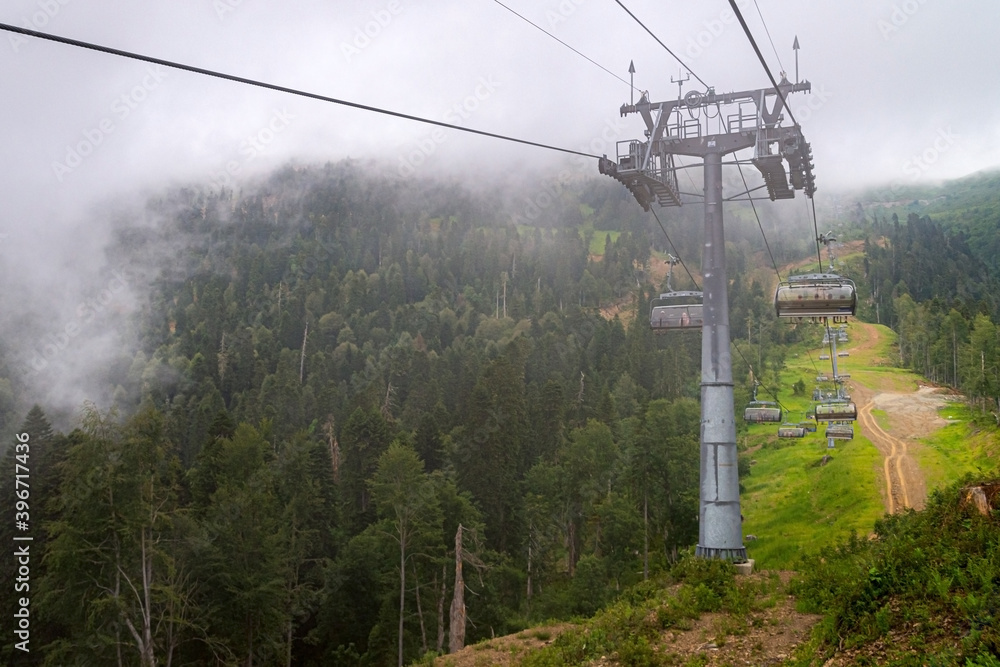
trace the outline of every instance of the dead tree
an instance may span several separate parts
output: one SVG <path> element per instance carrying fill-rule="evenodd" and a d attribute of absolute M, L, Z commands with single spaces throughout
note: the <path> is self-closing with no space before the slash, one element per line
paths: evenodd
<path fill-rule="evenodd" d="M 466 612 L 464 600 L 464 594 L 465 586 L 463 572 L 463 559 L 462 538 L 463 526 L 459 523 L 455 539 L 455 579 L 453 599 L 451 604 L 450 615 L 449 653 L 454 653 L 464 648 L 466 621 Z"/>

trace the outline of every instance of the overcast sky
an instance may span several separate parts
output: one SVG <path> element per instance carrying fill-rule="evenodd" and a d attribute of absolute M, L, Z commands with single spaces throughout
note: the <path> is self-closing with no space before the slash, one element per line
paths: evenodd
<path fill-rule="evenodd" d="M 629 87 L 514 16 L 493 0 L 377 0 L 365 2 L 230 0 L 176 0 L 160 3 L 72 0 L 5 0 L 0 21 L 332 96 L 575 149 L 597 148 L 609 122 L 620 140 L 642 134 L 636 115 L 619 122 L 617 109 L 629 96 Z M 369 156 L 403 165 L 430 151 L 434 168 L 456 160 L 486 169 L 499 162 L 544 166 L 550 153 L 448 131 L 433 138 L 426 126 L 5 33 L 0 36 L 0 70 L 4 83 L 4 199 L 43 192 L 50 201 L 177 180 L 220 179 L 232 161 L 242 174 L 271 168 L 293 158 L 314 160 Z M 992 0 L 945 2 L 941 0 L 758 0 L 788 77 L 794 78 L 793 37 L 800 37 L 800 76 L 813 82 L 813 95 L 797 94 L 791 105 L 814 147 L 820 190 L 900 178 L 948 179 L 996 164 L 1000 139 L 1000 49 L 997 44 L 1000 4 Z M 507 4 L 626 80 L 629 60 L 635 60 L 637 87 L 649 90 L 653 100 L 674 98 L 679 65 L 612 0 L 508 0 Z M 630 0 L 626 4 L 707 83 L 721 92 L 767 86 L 765 75 L 725 1 L 677 2 Z M 743 11 L 775 73 L 780 69 L 752 0 L 742 0 Z"/>
<path fill-rule="evenodd" d="M 263 173 L 290 161 L 314 162 L 353 157 L 383 161 L 402 174 L 464 172 L 485 181 L 516 168 L 546 174 L 568 163 L 563 155 L 349 109 L 0 31 L 1 126 L 4 140 L 0 182 L 0 279 L 31 284 L 7 299 L 5 316 L 37 305 L 39 295 L 72 293 L 78 284 L 110 283 L 112 266 L 99 261 L 106 233 L 88 217 L 95 201 L 187 182 L 206 184 Z M 339 98 L 587 152 L 614 153 L 613 140 L 642 137 L 639 117 L 619 118 L 618 107 L 629 99 L 629 86 L 522 21 L 492 0 L 375 0 L 360 2 L 305 0 L 177 0 L 141 3 L 112 0 L 4 0 L 0 21 Z M 794 37 L 798 35 L 800 77 L 813 82 L 813 95 L 796 94 L 790 104 L 814 150 L 819 196 L 869 184 L 948 179 L 1000 163 L 1000 49 L 997 42 L 1000 6 L 996 0 L 757 0 L 785 70 L 795 77 Z M 629 60 L 636 62 L 635 84 L 657 101 L 676 98 L 679 65 L 612 0 L 504 0 L 506 4 L 626 80 Z M 765 74 L 724 0 L 700 1 L 628 0 L 625 4 L 717 92 L 768 86 Z M 781 70 L 752 0 L 739 3 L 775 74 Z M 49 318 L 57 331 L 74 315 L 64 307 Z M 577 166 L 596 174 L 596 161 Z M 705 88 L 692 78 L 684 90 Z"/>

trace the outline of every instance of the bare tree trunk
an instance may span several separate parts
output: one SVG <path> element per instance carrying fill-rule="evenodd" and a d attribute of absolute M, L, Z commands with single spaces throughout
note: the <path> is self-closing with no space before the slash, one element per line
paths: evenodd
<path fill-rule="evenodd" d="M 304 367 L 308 334 L 308 322 L 306 322 L 303 338 L 301 351 L 300 362 L 300 386 L 303 382 L 304 378 Z"/>
<path fill-rule="evenodd" d="M 147 541 L 145 528 L 142 528 L 141 545 L 144 604 L 142 611 L 143 623 L 143 662 L 150 667 L 156 667 L 156 662 L 152 637 L 151 604 L 152 569 L 152 555 L 147 553 Z"/>
<path fill-rule="evenodd" d="M 437 654 L 443 651 L 445 633 L 444 618 L 444 602 L 446 595 L 447 564 L 443 564 L 442 569 L 442 575 L 440 593 L 438 600 L 437 610 L 438 616 L 438 629 L 436 647 Z"/>
<path fill-rule="evenodd" d="M 502 296 L 503 310 L 503 315 L 505 319 L 507 317 L 506 294 L 506 286 L 508 277 L 507 272 L 502 272 L 502 288 L 503 292 Z"/>
<path fill-rule="evenodd" d="M 428 650 L 427 636 L 425 623 L 423 615 L 420 594 L 420 586 L 417 577 L 416 565 L 414 565 L 414 579 L 416 603 L 417 614 L 419 621 L 422 645 L 422 654 L 426 654 Z"/>
<path fill-rule="evenodd" d="M 957 360 L 957 334 L 953 326 L 953 385 L 956 389 L 959 385 L 958 379 Z"/>
<path fill-rule="evenodd" d="M 464 648 L 466 624 L 466 610 L 464 602 L 464 590 L 462 542 L 462 536 L 463 526 L 459 524 L 455 539 L 455 577 L 454 592 L 450 612 L 450 630 L 449 653 L 454 653 Z"/>
<path fill-rule="evenodd" d="M 226 350 L 226 332 L 223 332 L 220 345 L 220 349 L 217 356 L 218 362 L 218 370 L 220 382 L 223 381 L 225 376 L 228 365 L 228 354 Z"/>
<path fill-rule="evenodd" d="M 576 556 L 576 525 L 575 520 L 571 518 L 569 521 L 568 532 L 568 555 L 569 559 L 568 570 L 570 577 L 574 576 L 577 559 Z"/>
<path fill-rule="evenodd" d="M 648 531 L 648 492 L 644 490 L 644 505 L 643 509 L 644 513 L 644 540 L 643 563 L 643 579 L 648 581 L 648 550 L 649 546 Z"/>
<path fill-rule="evenodd" d="M 406 541 L 402 535 L 400 535 L 400 593 L 399 612 L 398 635 L 398 658 L 397 667 L 403 667 L 403 644 L 405 601 L 405 545 Z"/>
<path fill-rule="evenodd" d="M 292 667 L 293 639 L 294 617 L 294 604 L 293 600 L 299 576 L 299 567 L 297 563 L 293 568 L 290 576 L 287 582 L 288 602 L 288 607 L 289 615 L 286 627 L 286 667 Z M 290 536 L 291 542 L 289 550 L 295 553 L 298 532 L 296 524 L 293 522 Z"/>
<path fill-rule="evenodd" d="M 324 433 L 327 439 L 328 445 L 330 452 L 333 477 L 334 484 L 339 484 L 340 451 L 339 444 L 335 434 L 335 423 L 332 415 L 329 415 L 323 427 Z"/>
<path fill-rule="evenodd" d="M 381 407 L 381 413 L 386 421 L 392 421 L 392 397 L 395 391 L 390 380 L 387 384 L 386 392 L 383 404 Z"/>
<path fill-rule="evenodd" d="M 113 597 L 117 603 L 120 596 L 121 582 L 121 567 L 120 546 L 116 530 L 114 538 L 115 552 L 115 584 Z M 118 667 L 123 667 L 122 643 L 121 638 L 121 624 L 115 623 L 116 646 L 117 660 Z M 116 523 L 114 519 L 116 515 L 116 508 L 114 504 L 114 495 L 113 490 L 109 490 L 109 498 L 111 510 L 112 522 L 112 526 L 116 528 Z"/>
<path fill-rule="evenodd" d="M 529 605 L 533 594 L 532 585 L 532 536 L 533 526 L 529 526 L 528 544 L 527 573 L 527 579 L 526 594 Z"/>

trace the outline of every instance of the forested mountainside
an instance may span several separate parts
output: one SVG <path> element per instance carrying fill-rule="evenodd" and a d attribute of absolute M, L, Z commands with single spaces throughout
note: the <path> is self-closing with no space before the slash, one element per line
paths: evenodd
<path fill-rule="evenodd" d="M 866 213 L 868 219 L 890 219 L 894 212 L 899 219 L 904 220 L 914 213 L 921 217 L 929 217 L 943 229 L 955 236 L 963 237 L 973 255 L 995 273 L 1000 267 L 1000 172 L 994 169 L 976 173 L 968 176 L 934 185 L 897 184 L 893 187 L 872 189 L 858 194 L 856 204 L 861 210 L 860 215 L 855 208 L 855 220 L 863 219 Z"/>
<path fill-rule="evenodd" d="M 858 201 L 852 221 L 851 235 L 865 239 L 864 256 L 848 263 L 854 276 L 865 275 L 858 292 L 864 296 L 858 312 L 863 318 L 888 324 L 899 334 L 900 363 L 939 383 L 951 385 L 978 402 L 983 410 L 1000 411 L 1000 349 L 997 344 L 996 322 L 1000 321 L 1000 285 L 995 248 L 1000 241 L 1000 174 L 987 172 L 932 188 L 903 188 L 894 193 L 904 200 L 893 202 L 878 201 L 884 192 L 867 193 Z"/>
<path fill-rule="evenodd" d="M 143 306 L 132 322 L 135 343 L 95 373 L 107 389 L 83 410 L 77 430 L 53 433 L 44 409 L 17 404 L 27 385 L 0 348 L 0 410 L 5 430 L 31 433 L 36 534 L 32 576 L 33 664 L 152 664 L 152 660 L 182 664 L 394 665 L 400 647 L 406 659 L 522 627 L 533 620 L 591 613 L 631 584 L 664 568 L 697 538 L 700 335 L 691 332 L 655 337 L 646 324 L 648 299 L 664 289 L 663 251 L 680 253 L 691 272 L 675 272 L 673 287 L 692 288 L 699 277 L 700 208 L 690 206 L 663 216 L 671 241 L 618 184 L 598 180 L 478 192 L 454 183 L 398 180 L 351 161 L 319 167 L 288 168 L 242 191 L 171 190 L 119 219 L 110 255 L 149 283 Z M 845 270 L 861 287 L 864 314 L 906 328 L 913 308 L 955 308 L 967 326 L 949 339 L 961 358 L 974 358 L 992 311 L 988 274 L 957 238 L 918 216 L 898 225 L 865 219 L 854 230 L 868 235 L 867 256 L 845 257 Z M 749 400 L 749 358 L 757 377 L 774 386 L 783 363 L 784 345 L 818 333 L 774 318 L 764 245 L 750 210 L 735 204 L 726 210 L 737 405 Z M 811 253 L 811 233 L 781 235 L 763 207 L 771 250 L 780 265 Z M 932 246 L 956 274 L 939 280 L 917 257 Z M 900 352 L 912 364 L 918 348 L 905 333 Z M 959 367 L 959 384 L 976 381 L 972 363 Z M 13 480 L 3 480 L 4 498 L 13 503 Z M 14 587 L 13 573 L 4 570 L 2 586 Z"/>
<path fill-rule="evenodd" d="M 128 664 L 172 659 L 182 664 L 394 664 L 400 622 L 406 658 L 510 630 L 533 619 L 592 612 L 617 591 L 662 567 L 697 538 L 699 335 L 654 336 L 645 324 L 645 303 L 664 286 L 651 254 L 666 243 L 614 184 L 592 183 L 503 200 L 451 184 L 389 181 L 349 161 L 322 168 L 288 168 L 250 191 L 179 189 L 149 202 L 144 212 L 122 218 L 110 253 L 137 275 L 153 275 L 146 304 L 133 323 L 139 343 L 104 368 L 111 410 L 86 405 L 79 428 L 66 436 L 52 433 L 42 408 L 33 411 L 18 432 L 31 432 L 35 480 L 48 502 L 33 508 L 32 523 L 44 529 L 33 574 L 36 662 L 107 664 L 123 653 Z M 747 279 L 748 257 L 733 251 L 733 321 L 761 323 L 769 340 L 795 339 L 795 330 L 774 320 L 764 285 Z M 697 226 L 674 229 L 674 242 L 697 279 Z M 775 372 L 781 365 L 780 348 L 764 345 L 760 365 Z M 461 552 L 466 585 L 455 586 L 457 550 Z M 692 287 L 687 274 L 673 276 L 675 288 Z"/>

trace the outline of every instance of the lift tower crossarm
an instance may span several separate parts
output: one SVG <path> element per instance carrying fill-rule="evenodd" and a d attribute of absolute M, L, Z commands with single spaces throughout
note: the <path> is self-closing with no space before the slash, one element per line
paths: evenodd
<path fill-rule="evenodd" d="M 816 190 L 812 172 L 811 149 L 798 125 L 781 126 L 789 93 L 811 91 L 811 82 L 791 83 L 783 78 L 777 89 L 772 87 L 718 94 L 710 88 L 706 94 L 691 90 L 680 99 L 651 103 L 644 92 L 637 104 L 621 106 L 621 114 L 638 113 L 646 124 L 645 141 L 624 141 L 618 143 L 617 160 L 602 158 L 599 164 L 600 172 L 617 179 L 629 189 L 646 211 L 656 202 L 663 206 L 681 205 L 674 166 L 674 156 L 704 157 L 714 153 L 726 154 L 749 148 L 754 148 L 753 163 L 761 173 L 771 200 L 794 198 L 794 190 L 803 190 L 810 198 Z M 722 105 L 738 105 L 738 111 L 723 118 Z M 719 126 L 713 134 L 707 125 L 714 118 Z M 713 106 L 718 107 L 714 114 L 702 110 Z M 752 111 L 742 108 L 753 104 Z"/>
<path fill-rule="evenodd" d="M 660 110 L 668 116 L 675 108 L 702 108 L 707 106 L 736 104 L 742 102 L 753 102 L 758 105 L 761 101 L 761 93 L 765 97 L 777 95 L 777 91 L 773 88 L 750 90 L 718 94 L 711 89 L 703 95 L 695 91 L 690 91 L 683 98 L 660 102 L 650 102 L 643 96 L 637 104 L 622 104 L 619 114 L 623 117 L 630 113 L 640 113 L 646 122 L 648 131 L 654 132 L 650 113 L 654 110 Z M 779 84 L 781 93 L 775 107 L 768 115 L 774 118 L 766 123 L 770 126 L 776 124 L 777 116 L 784 107 L 781 99 L 787 99 L 787 95 L 792 92 L 811 92 L 811 85 L 809 81 L 793 84 L 784 79 Z"/>

